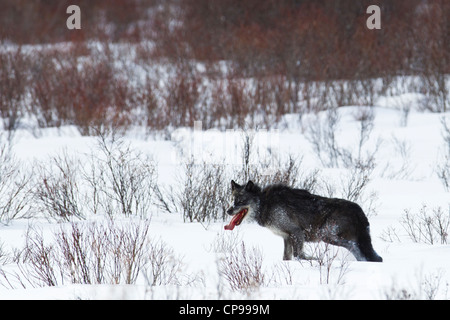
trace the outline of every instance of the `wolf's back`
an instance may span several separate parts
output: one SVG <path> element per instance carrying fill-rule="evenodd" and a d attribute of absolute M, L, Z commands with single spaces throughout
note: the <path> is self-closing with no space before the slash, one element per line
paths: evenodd
<path fill-rule="evenodd" d="M 321 207 L 323 207 L 322 198 L 314 195 L 307 191 L 302 189 L 296 189 L 281 185 L 272 185 L 267 187 L 262 191 L 261 206 L 262 219 L 266 220 L 270 220 L 270 216 L 274 215 L 274 211 L 283 211 L 292 221 L 302 225 L 305 227 L 308 225 L 315 224 L 315 220 L 319 218 L 321 214 Z"/>

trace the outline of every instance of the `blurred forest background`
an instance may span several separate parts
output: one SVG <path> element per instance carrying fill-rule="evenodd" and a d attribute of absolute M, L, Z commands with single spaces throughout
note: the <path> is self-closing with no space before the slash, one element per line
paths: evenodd
<path fill-rule="evenodd" d="M 135 0 L 1 0 L 0 9 L 0 113 L 6 129 L 13 130 L 31 116 L 40 128 L 70 124 L 77 126 L 83 134 L 92 134 L 90 127 L 107 122 L 125 127 L 138 122 L 153 130 L 193 125 L 193 121 L 200 120 L 208 127 L 226 128 L 240 126 L 249 121 L 270 127 L 277 124 L 284 114 L 317 111 L 344 105 L 373 105 L 378 96 L 418 91 L 425 96 L 423 109 L 438 112 L 448 111 L 450 99 L 448 94 L 450 66 L 450 0 Z M 66 29 L 67 6 L 75 4 L 81 7 L 81 30 Z M 374 4 L 381 8 L 381 30 L 370 30 L 366 27 L 367 7 Z M 131 81 L 139 66 L 147 73 L 145 81 Z M 159 75 L 151 68 L 156 65 L 170 66 L 170 71 Z M 135 67 L 123 68 L 133 62 Z M 116 65 L 122 60 L 122 67 Z"/>

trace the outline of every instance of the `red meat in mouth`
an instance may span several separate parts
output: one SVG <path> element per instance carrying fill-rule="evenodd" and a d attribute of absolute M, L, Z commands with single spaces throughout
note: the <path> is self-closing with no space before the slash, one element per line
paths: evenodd
<path fill-rule="evenodd" d="M 240 211 L 240 212 L 233 216 L 233 217 L 229 224 L 224 227 L 226 231 L 227 230 L 233 230 L 235 226 L 236 226 L 240 225 L 242 221 L 248 212 L 248 210 L 249 209 L 245 208 Z"/>

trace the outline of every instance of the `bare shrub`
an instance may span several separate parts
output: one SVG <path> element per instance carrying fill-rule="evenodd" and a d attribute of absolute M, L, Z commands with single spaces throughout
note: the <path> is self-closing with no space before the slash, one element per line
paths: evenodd
<path fill-rule="evenodd" d="M 204 87 L 206 93 L 201 102 L 207 107 L 201 109 L 201 119 L 206 125 L 209 128 L 213 127 L 222 129 L 231 128 L 242 128 L 248 126 L 256 127 L 273 128 L 278 127 L 281 123 L 283 115 L 289 112 L 298 112 L 297 102 L 298 100 L 298 85 L 282 76 L 275 75 L 266 77 L 244 78 L 228 74 L 219 74 L 219 78 L 212 77 L 208 77 Z"/>
<path fill-rule="evenodd" d="M 384 289 L 384 299 L 389 300 L 434 300 L 438 298 L 441 299 L 447 299 L 448 282 L 443 283 L 444 271 L 439 269 L 434 272 L 431 272 L 424 275 L 420 272 L 415 278 L 417 279 L 417 283 L 406 286 L 397 284 L 393 281 L 390 287 Z M 445 288 L 442 288 L 444 284 Z M 438 295 L 442 295 L 439 298 Z"/>
<path fill-rule="evenodd" d="M 176 257 L 172 249 L 165 243 L 161 241 L 156 242 L 152 241 L 150 245 L 149 261 L 143 270 L 143 274 L 147 285 L 153 286 L 166 285 L 170 284 L 175 285 L 181 285 L 183 281 L 179 275 L 182 267 L 182 260 Z"/>
<path fill-rule="evenodd" d="M 408 178 L 413 171 L 410 160 L 411 158 L 411 146 L 408 142 L 404 140 L 400 140 L 393 135 L 392 140 L 396 154 L 400 156 L 402 160 L 402 163 L 400 167 L 395 168 L 394 164 L 392 164 L 389 160 L 382 171 L 382 177 L 386 177 L 389 179 L 404 179 Z"/>
<path fill-rule="evenodd" d="M 309 172 L 303 170 L 302 163 L 302 158 L 298 159 L 290 156 L 283 161 L 283 160 L 275 156 L 270 160 L 266 159 L 257 164 L 253 164 L 249 166 L 250 170 L 250 174 L 248 179 L 240 178 L 243 174 L 243 170 L 238 171 L 233 179 L 237 179 L 241 181 L 246 181 L 251 180 L 257 182 L 262 186 L 266 186 L 272 184 L 283 184 L 295 188 L 305 189 L 310 192 L 314 192 L 320 187 L 320 171 L 316 169 Z"/>
<path fill-rule="evenodd" d="M 29 185 L 31 178 L 31 174 L 21 170 L 21 163 L 13 155 L 10 144 L 3 144 L 0 140 L 0 223 L 6 223 L 15 218 L 24 217 L 27 213 L 28 207 L 30 202 Z M 0 136 L 1 141 L 2 136 Z"/>
<path fill-rule="evenodd" d="M 148 131 L 153 130 L 162 130 L 168 125 L 170 120 L 161 104 L 159 97 L 159 93 L 157 85 L 147 76 L 145 84 L 139 91 L 136 98 L 139 104 L 142 105 L 146 118 L 146 123 L 144 123 L 148 129 Z"/>
<path fill-rule="evenodd" d="M 391 243 L 396 242 L 400 242 L 400 239 L 396 229 L 394 227 L 390 226 L 385 229 L 382 232 L 380 236 L 380 239 L 386 242 L 390 242 Z"/>
<path fill-rule="evenodd" d="M 12 275 L 3 274 L 4 278 L 13 283 L 12 277 L 19 279 L 23 286 L 29 284 L 34 287 L 39 286 L 54 286 L 69 283 L 92 284 L 135 284 L 139 279 L 145 280 L 148 285 L 155 285 L 178 284 L 183 280 L 178 273 L 182 264 L 181 259 L 175 256 L 172 249 L 161 241 L 150 240 L 148 236 L 150 222 L 142 220 L 135 222 L 130 221 L 119 225 L 110 220 L 105 224 L 93 222 L 87 223 L 71 223 L 68 227 L 61 225 L 59 231 L 53 232 L 53 240 L 47 243 L 42 232 L 32 228 L 27 229 L 25 246 L 21 251 L 20 258 L 18 262 L 20 273 Z"/>
<path fill-rule="evenodd" d="M 46 52 L 37 52 L 33 64 L 33 70 L 31 74 L 32 80 L 30 84 L 30 91 L 33 104 L 29 107 L 29 111 L 36 119 L 38 128 L 54 127 L 58 127 L 62 124 L 66 123 L 70 117 L 69 104 L 70 95 L 69 97 L 64 89 L 64 78 L 65 68 L 58 67 L 56 61 L 60 61 L 63 55 L 55 50 Z"/>
<path fill-rule="evenodd" d="M 357 201 L 361 199 L 362 194 L 370 181 L 371 175 L 374 169 L 375 165 L 371 160 L 366 163 L 357 163 L 350 171 L 348 180 L 342 183 L 342 196 L 346 199 L 352 201 Z"/>
<path fill-rule="evenodd" d="M 44 237 L 42 233 L 38 233 L 30 228 L 26 232 L 25 238 L 26 240 L 25 246 L 21 252 L 21 261 L 17 263 L 23 277 L 33 286 L 54 286 L 58 285 L 58 277 L 60 276 L 57 263 L 58 262 L 55 257 L 54 245 L 46 245 L 44 242 Z"/>
<path fill-rule="evenodd" d="M 86 48 L 82 51 L 78 45 L 70 45 L 63 49 L 55 48 L 39 51 L 33 56 L 30 87 L 30 97 L 33 103 L 28 108 L 32 116 L 36 119 L 38 127 L 46 127 L 66 125 L 75 125 L 83 135 L 92 135 L 103 126 L 111 126 L 127 128 L 131 120 L 130 108 L 135 105 L 135 99 L 136 93 L 126 80 L 123 70 L 116 67 L 117 60 L 114 56 L 109 44 L 103 42 L 98 50 Z"/>
<path fill-rule="evenodd" d="M 219 270 L 220 275 L 224 277 L 228 282 L 232 290 L 244 290 L 244 291 L 256 289 L 266 283 L 266 279 L 262 265 L 262 259 L 263 261 L 262 253 L 257 248 L 253 247 L 251 251 L 248 252 L 243 241 L 240 246 L 237 247 L 227 255 L 220 261 Z"/>
<path fill-rule="evenodd" d="M 412 292 L 411 289 L 405 288 L 406 287 L 399 288 L 398 285 L 392 284 L 391 288 L 386 288 L 383 293 L 384 293 L 384 299 L 387 300 L 415 300 L 419 299 L 415 294 L 415 292 Z"/>
<path fill-rule="evenodd" d="M 35 176 L 31 190 L 33 201 L 31 211 L 38 214 L 42 213 L 47 216 L 68 221 L 73 217 L 84 219 L 89 214 L 105 214 L 112 216 L 119 213 L 126 216 L 135 215 L 142 217 L 151 217 L 152 196 L 156 179 L 155 166 L 153 160 L 139 152 L 135 151 L 114 133 L 110 138 L 103 134 L 99 137 L 97 147 L 91 154 L 85 155 L 88 160 L 82 164 L 79 158 L 68 155 L 67 151 L 55 156 L 51 157 L 49 162 L 35 162 Z"/>
<path fill-rule="evenodd" d="M 412 38 L 416 44 L 415 52 L 419 57 L 415 72 L 419 75 L 421 90 L 427 97 L 428 102 L 425 107 L 432 112 L 447 112 L 450 103 L 448 86 L 449 82 L 448 74 L 449 66 L 448 62 L 449 56 L 448 50 L 442 50 L 443 47 L 449 48 L 446 41 L 448 32 L 447 16 L 450 11 L 450 6 L 444 1 L 440 0 L 429 4 L 423 7 L 414 22 L 414 26 L 419 31 L 412 34 Z M 423 34 L 429 34 L 430 36 L 426 42 L 417 41 Z"/>
<path fill-rule="evenodd" d="M 236 230 L 233 234 L 222 229 L 216 235 L 208 250 L 215 253 L 224 254 L 232 251 L 242 243 L 242 238 L 239 234 L 239 230 Z"/>
<path fill-rule="evenodd" d="M 256 132 L 249 129 L 242 134 L 242 148 L 241 146 L 242 158 L 241 166 L 234 174 L 232 178 L 242 181 L 246 181 L 251 180 L 256 181 L 263 186 L 271 184 L 284 184 L 292 187 L 305 189 L 313 193 L 318 186 L 319 180 L 319 170 L 314 170 L 310 172 L 306 172 L 302 170 L 302 158 L 296 158 L 290 155 L 283 160 L 280 154 L 278 153 L 269 146 L 266 150 L 260 150 L 254 145 L 254 141 Z"/>
<path fill-rule="evenodd" d="M 185 126 L 193 126 L 195 120 L 198 119 L 198 108 L 197 104 L 200 96 L 200 80 L 199 76 L 183 64 L 177 64 L 175 74 L 168 79 L 166 94 L 164 98 L 165 102 L 165 109 L 167 113 L 167 118 L 170 119 L 170 123 L 176 127 Z"/>
<path fill-rule="evenodd" d="M 187 178 L 182 198 L 181 205 L 183 209 L 183 216 L 190 221 L 212 221 L 225 218 L 227 191 L 228 189 L 225 184 L 224 169 L 223 165 L 203 164 L 202 168 L 194 168 L 195 164 L 191 162 L 186 164 L 186 170 Z M 196 182 L 194 177 L 198 177 Z"/>
<path fill-rule="evenodd" d="M 72 223 L 70 231 L 62 229 L 56 236 L 58 259 L 63 259 L 60 267 L 65 277 L 70 279 L 71 283 L 84 283 L 88 284 L 97 283 L 125 283 L 130 284 L 135 282 L 140 272 L 140 268 L 145 264 L 147 251 L 147 237 L 149 224 L 148 222 L 119 226 L 115 226 L 111 220 L 107 227 L 93 223 L 87 225 L 83 225 Z"/>
<path fill-rule="evenodd" d="M 442 164 L 437 165 L 437 174 L 443 185 L 447 191 L 450 191 L 450 154 L 448 154 L 444 156 L 444 160 Z"/>
<path fill-rule="evenodd" d="M 329 167 L 339 167 L 339 157 L 341 153 L 337 144 L 336 137 L 335 136 L 340 119 L 339 115 L 336 108 L 331 108 L 326 111 L 326 116 L 324 121 L 320 120 L 319 115 L 318 115 L 311 121 L 307 127 L 307 130 L 304 137 L 312 144 L 314 151 L 324 166 Z"/>
<path fill-rule="evenodd" d="M 294 271 L 291 264 L 287 262 L 283 261 L 275 265 L 272 270 L 272 274 L 270 279 L 270 283 L 274 283 L 276 285 L 289 285 L 287 286 L 293 285 L 294 281 Z"/>
<path fill-rule="evenodd" d="M 213 78 L 205 88 L 208 94 L 202 103 L 207 104 L 206 108 L 202 109 L 201 120 L 204 121 L 207 127 L 218 127 L 222 129 L 229 128 L 243 128 L 248 123 L 254 125 L 254 113 L 256 108 L 254 98 L 251 88 L 251 80 L 243 78 L 235 77 L 228 75 L 223 75 L 222 78 L 216 79 Z"/>
<path fill-rule="evenodd" d="M 443 127 L 444 149 L 443 161 L 437 165 L 436 170 L 438 176 L 447 191 L 450 191 L 450 124 L 447 124 L 446 117 L 441 117 L 441 123 Z"/>
<path fill-rule="evenodd" d="M 340 167 L 342 166 L 348 170 L 348 174 L 340 179 L 340 186 L 337 186 L 323 179 L 321 188 L 329 197 L 338 196 L 354 202 L 364 202 L 367 206 L 366 211 L 368 216 L 375 212 L 374 204 L 377 197 L 375 191 L 366 196 L 365 191 L 371 180 L 372 174 L 376 166 L 376 155 L 381 141 L 378 141 L 374 149 L 367 150 L 366 145 L 372 131 L 374 124 L 374 114 L 372 108 L 363 108 L 358 110 L 355 116 L 359 123 L 357 148 L 347 148 L 339 145 L 336 138 L 336 133 L 340 119 L 337 109 L 331 109 L 326 111 L 325 119 L 322 121 L 318 115 L 308 126 L 305 136 L 311 143 L 316 154 L 324 166 L 331 167 Z M 314 181 L 316 186 L 318 181 Z"/>
<path fill-rule="evenodd" d="M 346 199 L 360 204 L 367 216 L 375 215 L 378 196 L 377 192 L 372 190 L 367 190 L 367 186 L 369 185 L 375 165 L 369 159 L 367 163 L 357 163 L 344 174 L 336 181 L 321 178 L 318 184 L 322 193 L 329 197 L 337 197 Z"/>
<path fill-rule="evenodd" d="M 444 271 L 442 270 L 438 270 L 435 272 L 424 275 L 422 283 L 423 293 L 425 299 L 430 300 L 435 300 L 437 296 L 441 291 L 441 286 L 443 281 Z M 446 282 L 444 286 L 448 287 L 448 282 Z"/>
<path fill-rule="evenodd" d="M 265 127 L 272 127 L 273 122 L 278 123 L 283 115 L 289 112 L 294 112 L 298 111 L 296 107 L 298 99 L 298 89 L 295 83 L 289 81 L 283 76 L 273 76 L 271 77 L 263 77 L 255 79 L 255 89 L 251 97 L 254 105 L 258 106 L 258 112 L 261 112 L 265 115 L 263 120 Z"/>
<path fill-rule="evenodd" d="M 340 116 L 337 108 L 330 108 L 325 113 L 325 118 L 321 119 L 320 115 L 316 115 L 306 126 L 305 138 L 312 144 L 313 149 L 317 156 L 324 166 L 334 168 L 342 166 L 346 168 L 351 168 L 357 166 L 362 166 L 369 167 L 373 165 L 375 161 L 375 155 L 378 149 L 379 141 L 374 149 L 364 153 L 366 144 L 370 137 L 374 124 L 375 115 L 372 108 L 360 108 L 355 116 L 359 123 L 358 141 L 356 150 L 343 147 L 338 144 L 336 134 L 339 126 Z"/>
<path fill-rule="evenodd" d="M 382 88 L 397 87 L 391 83 L 399 75 L 418 75 L 420 82 L 418 89 L 425 94 L 429 102 L 426 107 L 434 111 L 447 111 L 449 102 L 448 85 L 447 17 L 449 8 L 445 0 L 437 0 L 433 3 L 419 1 L 393 3 L 384 0 L 382 7 L 389 13 L 383 20 L 383 25 L 396 33 L 368 33 L 365 24 L 360 21 L 367 7 L 363 3 L 347 2 L 335 6 L 325 2 L 297 1 L 261 3 L 255 0 L 239 1 L 235 0 L 213 3 L 203 0 L 169 0 L 161 1 L 115 0 L 113 6 L 102 0 L 93 5 L 86 0 L 78 0 L 83 12 L 83 22 L 90 26 L 74 33 L 66 28 L 51 28 L 52 25 L 63 25 L 66 17 L 64 4 L 41 2 L 30 5 L 11 0 L 1 2 L 0 14 L 3 24 L 0 39 L 18 44 L 31 43 L 63 43 L 64 50 L 61 55 L 48 52 L 30 67 L 27 60 L 18 56 L 13 66 L 1 60 L 0 81 L 4 84 L 0 103 L 5 127 L 16 128 L 26 109 L 31 109 L 40 126 L 75 124 L 83 135 L 93 134 L 93 128 L 106 123 L 127 127 L 133 120 L 133 111 L 142 107 L 149 116 L 146 124 L 158 130 L 170 127 L 190 125 L 199 118 L 210 127 L 242 127 L 246 121 L 276 127 L 284 114 L 302 111 L 316 112 L 344 105 L 373 105 Z M 174 68 L 175 72 L 157 81 L 161 83 L 160 101 L 155 104 L 153 90 L 142 95 L 121 76 L 116 57 L 107 48 L 117 40 L 133 45 L 141 39 L 151 40 L 137 45 L 136 58 L 129 59 L 141 66 L 161 62 Z M 26 107 L 22 83 L 26 80 L 31 73 L 30 91 L 34 106 Z M 208 81 L 213 85 L 210 102 L 203 98 Z M 205 67 L 206 78 L 194 67 L 199 60 Z M 99 44 L 106 48 L 98 51 L 93 48 Z M 429 42 L 420 41 L 428 36 Z M 23 21 L 18 27 L 16 21 Z"/>
<path fill-rule="evenodd" d="M 299 172 L 301 162 L 291 156 L 283 162 L 275 151 L 271 150 L 261 157 L 259 151 L 254 149 L 253 141 L 254 133 L 249 130 L 243 136 L 243 142 L 240 162 L 235 166 L 224 163 L 214 163 L 205 160 L 199 161 L 194 157 L 187 159 L 183 164 L 177 178 L 180 188 L 176 189 L 172 186 L 155 186 L 155 194 L 162 209 L 168 212 L 177 212 L 181 213 L 185 221 L 207 222 L 225 218 L 231 192 L 229 183 L 233 179 L 243 181 L 253 180 L 262 185 L 281 183 L 296 187 L 301 187 L 313 190 L 318 180 L 318 170 L 308 174 Z"/>
<path fill-rule="evenodd" d="M 437 243 L 444 244 L 448 244 L 448 236 L 450 229 L 450 212 L 446 212 L 440 207 L 433 208 L 431 214 L 429 208 L 424 204 L 418 213 L 411 213 L 410 210 L 405 210 L 404 214 L 401 219 L 400 222 L 403 227 L 412 241 L 419 243 L 425 243 L 433 245 Z"/>
<path fill-rule="evenodd" d="M 139 152 L 136 152 L 119 137 L 117 131 L 108 136 L 105 132 L 100 134 L 98 140 L 97 147 L 91 155 L 91 161 L 83 172 L 83 177 L 88 187 L 87 197 L 90 208 L 96 213 L 100 211 L 112 216 L 116 213 L 121 213 L 126 216 L 135 215 L 142 217 L 150 217 L 150 207 L 152 203 L 152 196 L 156 181 L 156 175 L 155 166 L 153 160 Z"/>
<path fill-rule="evenodd" d="M 114 58 L 110 49 L 107 44 L 103 44 L 104 46 L 100 51 L 91 53 L 91 58 L 84 63 L 81 68 L 77 68 L 77 60 L 71 61 L 72 65 L 68 68 L 67 72 L 71 77 L 65 76 L 64 80 L 69 82 L 65 84 L 71 98 L 69 106 L 73 111 L 70 119 L 77 127 L 82 135 L 92 135 L 96 133 L 95 131 L 104 126 L 112 126 L 126 128 L 129 123 L 129 105 L 126 98 L 129 89 L 126 81 L 120 79 L 116 74 L 121 72 L 115 69 L 114 64 Z"/>
<path fill-rule="evenodd" d="M 24 115 L 23 98 L 25 96 L 28 83 L 27 70 L 27 66 L 29 66 L 29 59 L 22 51 L 21 46 L 14 52 L 4 52 L 0 53 L 0 86 L 1 90 L 0 101 L 0 119 L 3 123 L 3 128 L 8 131 L 8 135 L 12 135 L 19 125 L 21 120 Z"/>
<path fill-rule="evenodd" d="M 156 187 L 156 196 L 161 207 L 168 212 L 177 212 L 181 213 L 185 222 L 210 222 L 219 219 L 224 219 L 226 212 L 229 186 L 228 181 L 225 177 L 225 166 L 222 164 L 212 164 L 205 162 L 198 163 L 193 157 L 184 163 L 181 173 L 178 178 L 181 188 L 175 191 L 173 187 L 167 189 Z"/>
<path fill-rule="evenodd" d="M 84 218 L 79 188 L 79 173 L 78 175 L 79 163 L 73 158 L 72 158 L 65 152 L 64 154 L 50 158 L 51 167 L 41 162 L 35 165 L 36 176 L 31 191 L 33 199 L 32 211 L 36 213 L 42 213 L 50 217 L 67 221 L 72 217 Z"/>
<path fill-rule="evenodd" d="M 363 154 L 362 154 L 365 143 L 369 140 L 371 134 L 374 127 L 374 123 L 375 115 L 373 108 L 369 108 L 359 107 L 357 115 L 357 120 L 359 120 L 359 139 L 357 152 L 356 159 L 363 159 Z M 369 158 L 373 159 L 375 154 L 377 150 L 375 150 Z"/>
<path fill-rule="evenodd" d="M 319 270 L 319 278 L 320 284 L 329 284 L 333 283 L 338 284 L 344 284 L 345 280 L 345 276 L 349 270 L 349 262 L 348 258 L 351 253 L 347 251 L 343 252 L 340 248 L 324 242 L 308 244 L 311 249 L 311 255 L 309 258 L 309 262 L 313 267 L 317 267 Z"/>
<path fill-rule="evenodd" d="M 325 283 L 328 284 L 333 283 L 340 284 L 344 284 L 345 280 L 345 276 L 349 269 L 349 265 L 347 257 L 339 254 L 337 249 L 326 244 L 325 247 L 324 253 L 319 254 L 318 265 L 319 263 L 320 279 L 321 284 Z"/>

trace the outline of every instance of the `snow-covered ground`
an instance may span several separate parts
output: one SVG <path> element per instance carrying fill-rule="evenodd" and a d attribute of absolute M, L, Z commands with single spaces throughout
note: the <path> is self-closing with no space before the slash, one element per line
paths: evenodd
<path fill-rule="evenodd" d="M 373 246 L 383 259 L 383 263 L 358 262 L 343 249 L 330 249 L 338 255 L 323 265 L 315 261 L 282 261 L 283 240 L 270 231 L 251 223 L 244 223 L 231 231 L 223 231 L 226 222 L 196 223 L 184 222 L 180 213 L 168 213 L 156 206 L 152 208 L 149 236 L 154 239 L 162 239 L 183 264 L 177 271 L 180 278 L 190 278 L 186 283 L 150 286 L 142 279 L 131 285 L 100 284 L 96 285 L 74 284 L 41 287 L 24 282 L 25 288 L 17 283 L 12 275 L 21 275 L 17 264 L 8 258 L 0 268 L 9 274 L 10 286 L 1 276 L 0 299 L 242 299 L 350 299 L 423 298 L 448 299 L 450 278 L 450 244 L 431 244 L 413 242 L 400 222 L 406 210 L 417 214 L 425 204 L 430 210 L 440 207 L 449 220 L 450 194 L 436 175 L 436 165 L 443 161 L 445 148 L 441 118 L 450 114 L 436 114 L 417 111 L 421 96 L 416 94 L 380 98 L 374 108 L 374 126 L 363 152 L 369 152 L 378 148 L 375 157 L 376 166 L 364 194 L 368 199 L 361 204 L 363 208 L 371 205 L 373 211 L 369 216 Z M 176 176 L 186 155 L 193 152 L 197 158 L 233 164 L 239 163 L 242 131 L 223 132 L 202 130 L 198 123 L 198 127 L 174 130 L 171 140 L 160 140 L 130 131 L 124 138 L 134 149 L 152 156 L 157 164 L 159 184 L 176 186 Z M 285 128 L 275 131 L 260 130 L 256 135 L 255 143 L 268 147 L 283 156 L 290 154 L 302 158 L 301 169 L 308 171 L 319 169 L 321 178 L 337 185 L 345 172 L 343 168 L 325 168 L 319 160 L 305 134 L 307 123 L 319 119 L 312 115 L 286 115 Z M 28 167 L 64 149 L 75 155 L 89 154 L 95 144 L 95 138 L 80 136 L 74 128 L 64 127 L 60 129 L 43 129 L 41 137 L 36 138 L 26 131 L 18 130 L 14 138 L 13 153 Z M 249 290 L 232 290 L 224 276 L 219 273 L 220 262 L 227 253 L 220 245 L 233 242 L 234 237 L 238 247 L 243 241 L 248 253 L 254 247 L 262 257 L 262 268 L 265 278 L 264 284 Z M 28 225 L 32 225 L 46 231 L 65 223 L 36 217 L 28 219 L 14 219 L 0 226 L 0 243 L 6 255 L 23 246 Z M 338 108 L 340 119 L 335 140 L 340 146 L 355 150 L 358 140 L 357 106 Z M 405 123 L 402 119 L 402 107 L 406 104 L 412 108 Z M 81 224 L 94 220 L 106 223 L 106 218 L 90 215 Z M 139 218 L 116 216 L 117 224 Z M 311 245 L 306 248 L 312 253 L 319 247 Z M 389 239 L 386 235 L 394 230 L 396 235 Z M 52 240 L 50 230 L 47 240 Z"/>

